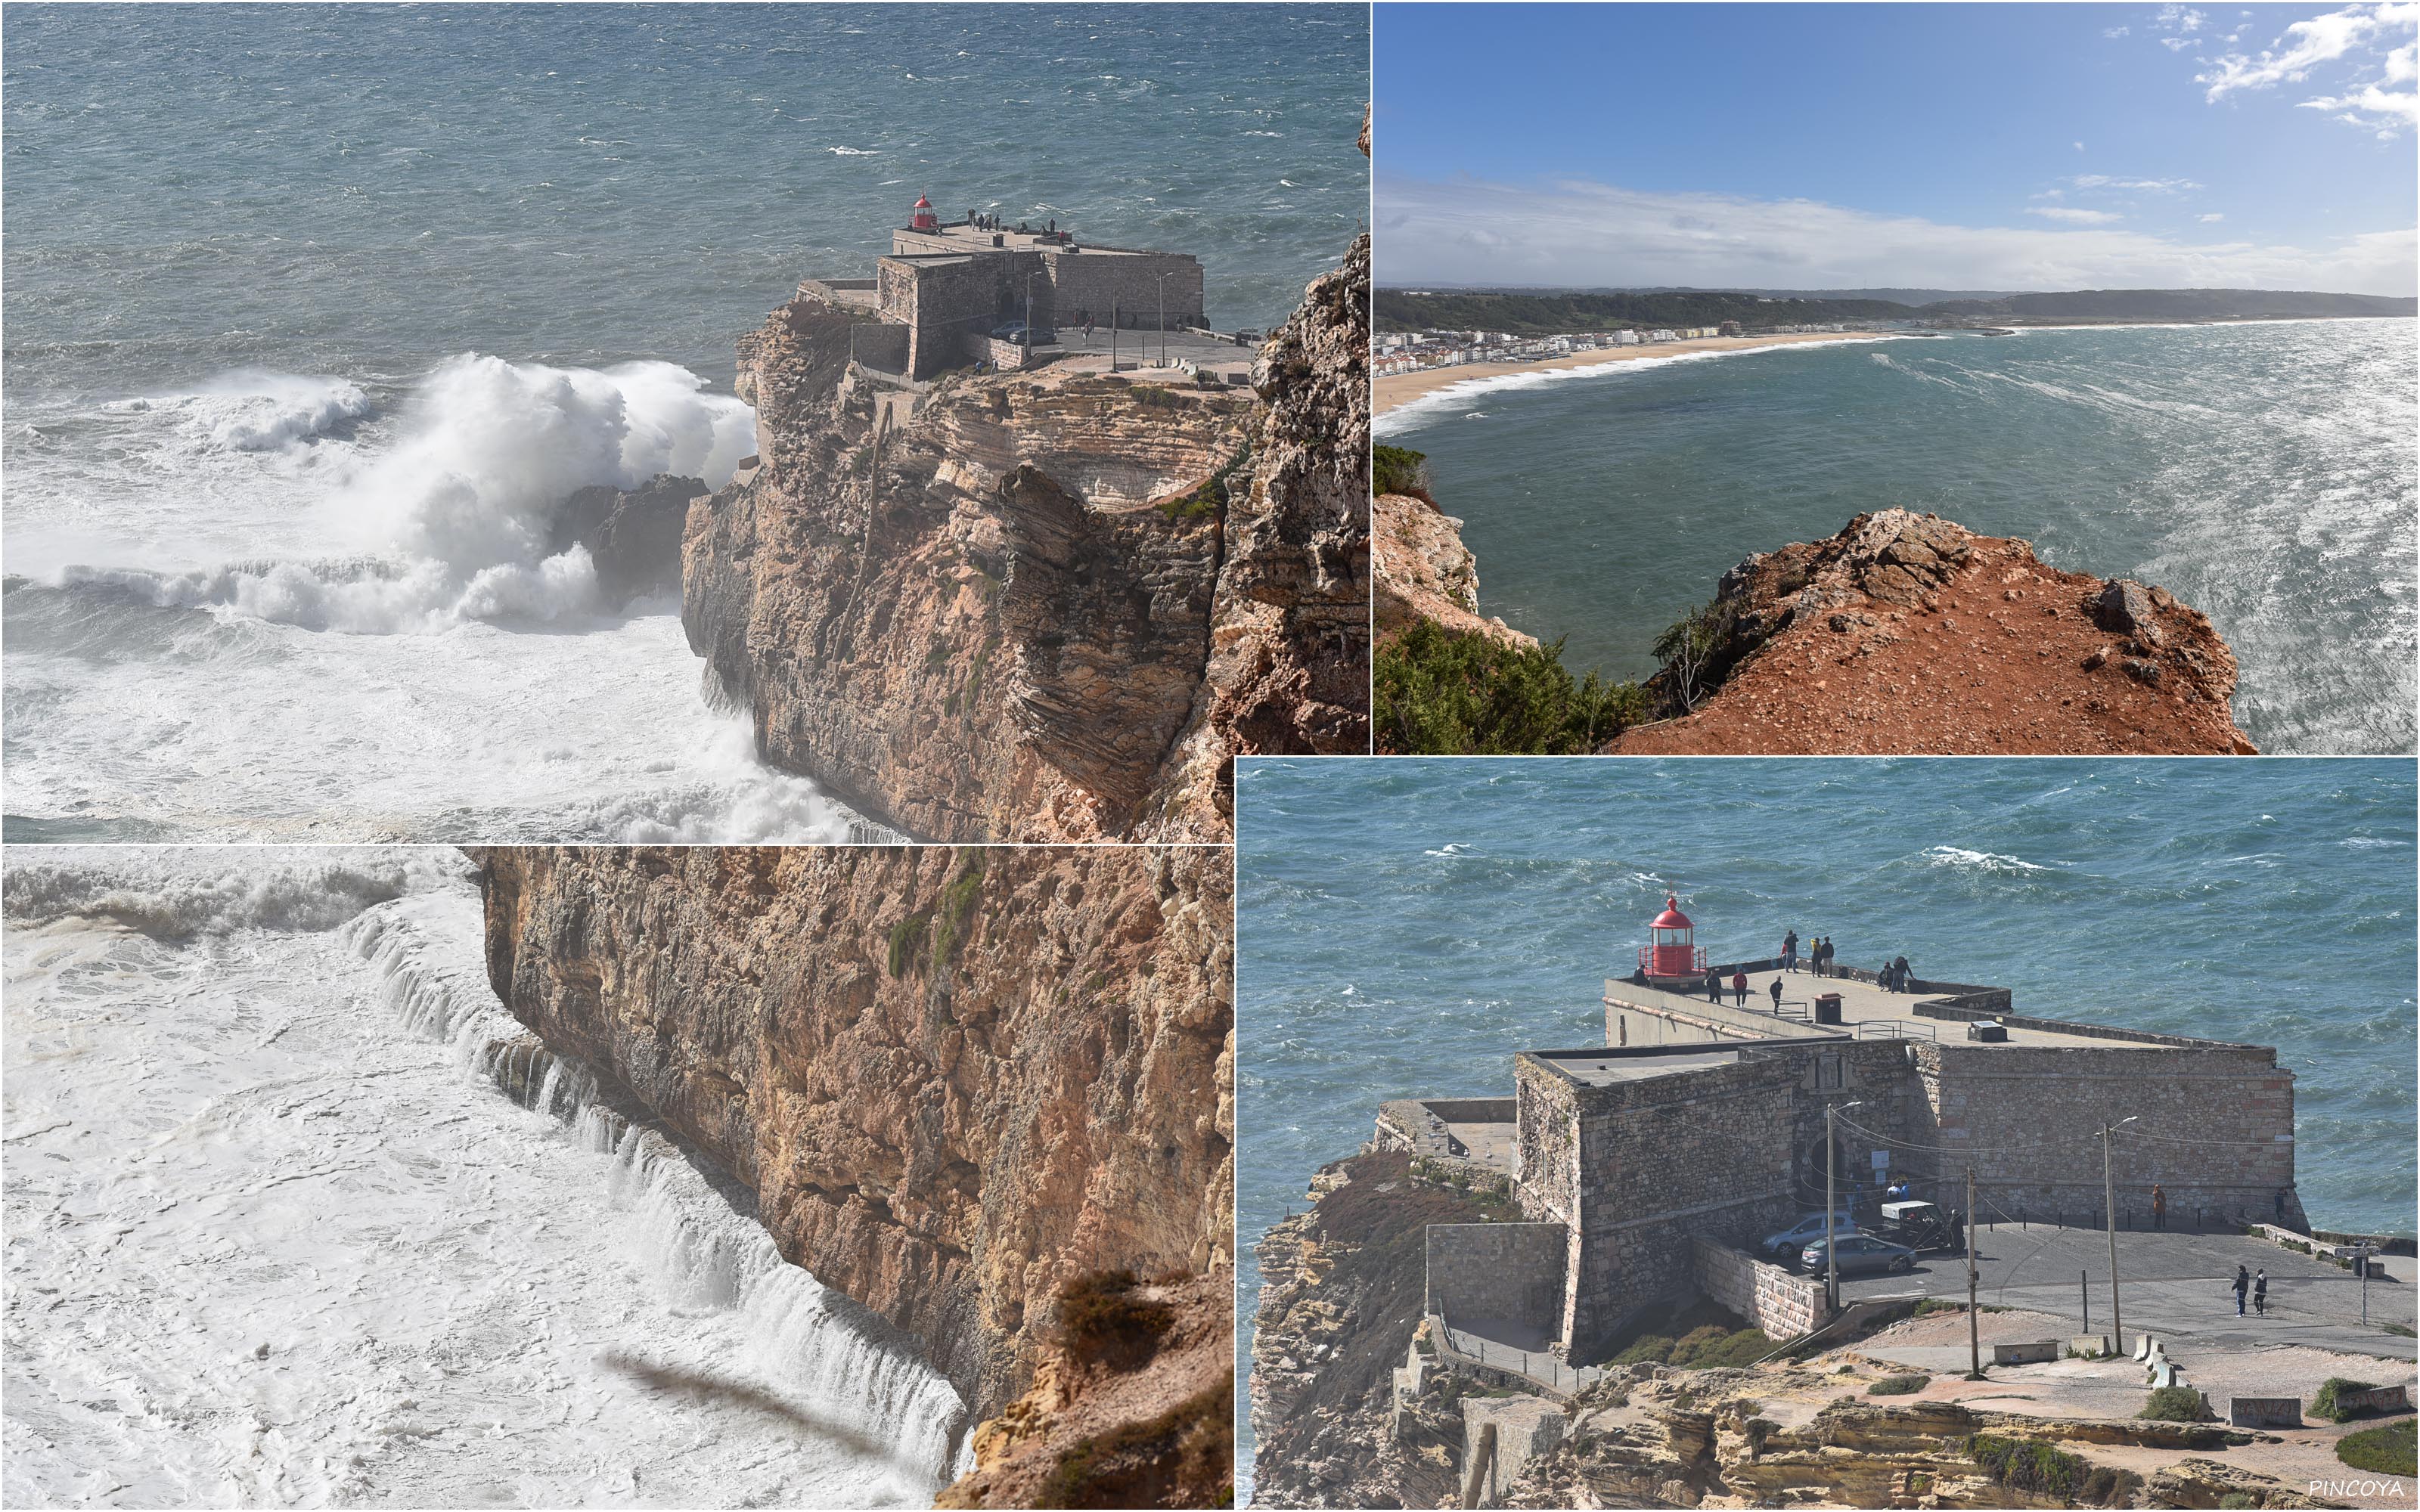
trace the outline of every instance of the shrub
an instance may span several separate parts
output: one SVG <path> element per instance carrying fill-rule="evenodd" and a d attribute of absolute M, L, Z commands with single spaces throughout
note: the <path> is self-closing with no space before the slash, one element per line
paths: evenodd
<path fill-rule="evenodd" d="M 2140 1419 L 2179 1422 L 2196 1422 L 2205 1420 L 2209 1415 L 2203 1396 L 2198 1390 L 2183 1386 L 2173 1385 L 2157 1388 L 2149 1394 L 2146 1405 L 2137 1415 Z"/>
<path fill-rule="evenodd" d="M 1593 671 L 1578 682 L 1560 662 L 1561 640 L 1539 647 L 1515 647 L 1478 633 L 1458 633 L 1424 620 L 1376 651 L 1373 671 L 1379 750 L 1405 754 L 1588 754 L 1648 714 L 1648 696 L 1635 683 L 1606 683 Z"/>
<path fill-rule="evenodd" d="M 2328 1378 L 2319 1387 L 2311 1404 L 2312 1415 L 2331 1422 L 2341 1423 L 2350 1421 L 2360 1413 L 2361 1409 L 2339 1405 L 2339 1394 L 2350 1394 L 2375 1389 L 2373 1384 L 2342 1378 Z"/>
<path fill-rule="evenodd" d="M 947 965 L 958 947 L 969 937 L 967 927 L 981 890 L 984 872 L 983 852 L 971 849 L 967 870 L 944 887 L 933 935 L 931 961 L 937 973 Z"/>
<path fill-rule="evenodd" d="M 888 964 L 890 975 L 895 979 L 905 975 L 917 960 L 923 945 L 932 912 L 928 909 L 910 914 L 894 924 L 889 935 Z"/>
<path fill-rule="evenodd" d="M 2141 1482 L 2133 1473 L 2096 1465 L 2045 1443 L 1980 1434 L 1970 1437 L 1964 1445 L 1966 1455 L 1992 1478 L 2012 1489 L 2053 1497 L 2074 1505 L 2119 1505 Z"/>
<path fill-rule="evenodd" d="M 1164 1302 L 1136 1297 L 1137 1278 L 1131 1270 L 1093 1272 L 1069 1281 L 1061 1288 L 1059 1328 L 1061 1347 L 1080 1363 L 1104 1363 L 1117 1369 L 1130 1369 L 1147 1361 L 1160 1338 L 1173 1323 L 1173 1309 Z"/>
<path fill-rule="evenodd" d="M 1926 1298 L 1917 1302 L 1911 1316 L 1919 1318 L 1941 1312 L 1963 1312 L 1964 1304 L 1935 1298 Z"/>
<path fill-rule="evenodd" d="M 1419 498 L 1433 504 L 1425 455 L 1406 448 L 1380 444 L 1373 448 L 1373 494 L 1399 494 Z"/>
<path fill-rule="evenodd" d="M 1931 1378 L 1923 1374 L 1897 1374 L 1880 1380 L 1868 1386 L 1867 1395 L 1878 1396 L 1908 1395 L 1919 1392 L 1929 1385 Z"/>
<path fill-rule="evenodd" d="M 2380 1473 L 2410 1476 L 2420 1473 L 2415 1470 L 2415 1424 L 2418 1420 L 2408 1418 L 2344 1437 L 2335 1447 L 2338 1459 L 2354 1468 Z"/>

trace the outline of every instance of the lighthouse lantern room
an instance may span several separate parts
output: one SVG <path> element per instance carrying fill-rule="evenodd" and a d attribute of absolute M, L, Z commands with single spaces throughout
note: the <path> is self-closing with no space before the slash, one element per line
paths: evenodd
<path fill-rule="evenodd" d="M 1677 908 L 1677 896 L 1668 896 L 1665 909 L 1650 924 L 1650 944 L 1640 949 L 1638 958 L 1640 973 L 1647 978 L 1679 978 L 1701 976 L 1708 968 L 1705 950 L 1694 945 L 1692 921 Z"/>
<path fill-rule="evenodd" d="M 938 219 L 928 197 L 921 195 L 913 208 L 910 229 L 916 231 L 934 232 L 939 230 Z"/>

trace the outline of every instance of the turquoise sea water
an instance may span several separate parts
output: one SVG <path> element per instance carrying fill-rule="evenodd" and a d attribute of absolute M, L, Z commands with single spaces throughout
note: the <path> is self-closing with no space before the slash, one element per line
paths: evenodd
<path fill-rule="evenodd" d="M 1301 1205 L 1311 1174 L 1368 1140 L 1379 1102 L 1408 1094 L 1510 1096 L 1513 1051 L 1602 1043 L 1602 980 L 1623 970 L 1668 892 L 1676 892 L 1714 956 L 1773 953 L 1785 929 L 1834 937 L 1844 964 L 1870 966 L 1902 952 L 1926 975 L 2013 987 L 2018 1011 L 2273 1046 L 2296 1080 L 2299 1192 L 2315 1225 L 2413 1233 L 2415 1013 L 2415 779 L 2411 763 L 2387 761 L 1663 761 L 1361 759 L 1240 763 L 1237 787 L 1240 1335 L 1246 1359 L 1259 1284 L 1252 1249 L 1274 1220 Z"/>
<path fill-rule="evenodd" d="M 2409 753 L 2415 741 L 2415 508 L 2420 508 L 2420 383 L 2412 319 L 2228 326 L 2069 329 L 1829 345 L 1615 364 L 1592 374 L 1518 374 L 1428 397 L 1381 419 L 1382 439 L 1427 452 L 1437 494 L 1479 560 L 1481 610 L 1544 639 L 1566 638 L 1566 662 L 1627 678 L 1648 674 L 1655 633 L 1712 592 L 1720 574 L 1753 551 L 1833 534 L 1856 512 L 1897 506 L 1938 513 L 1986 533 L 2025 536 L 2054 566 L 2162 584 L 2211 616 L 2242 663 L 2235 717 L 2264 752 Z"/>
<path fill-rule="evenodd" d="M 1367 220 L 1367 162 L 1355 145 L 1368 85 L 1366 6 L 9 7 L 5 70 L 6 354 L 8 836 L 13 839 L 360 838 L 834 839 L 847 814 L 807 783 L 758 765 L 738 719 L 708 709 L 670 603 L 601 605 L 583 555 L 546 556 L 543 519 L 572 488 L 672 471 L 719 484 L 754 445 L 752 416 L 730 393 L 734 346 L 810 275 L 865 275 L 921 193 L 946 210 L 1062 223 L 1100 242 L 1188 250 L 1202 259 L 1212 319 L 1262 328 L 1282 318 Z"/>

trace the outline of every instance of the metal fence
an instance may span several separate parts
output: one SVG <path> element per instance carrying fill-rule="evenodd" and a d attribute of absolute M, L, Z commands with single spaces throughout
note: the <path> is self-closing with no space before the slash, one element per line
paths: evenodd
<path fill-rule="evenodd" d="M 1525 1350 L 1453 1328 L 1438 1317 L 1435 1333 L 1443 1357 L 1519 1376 L 1544 1389 L 1565 1396 L 1576 1396 L 1600 1380 L 1601 1372 L 1594 1367 L 1575 1367 L 1552 1352 Z"/>

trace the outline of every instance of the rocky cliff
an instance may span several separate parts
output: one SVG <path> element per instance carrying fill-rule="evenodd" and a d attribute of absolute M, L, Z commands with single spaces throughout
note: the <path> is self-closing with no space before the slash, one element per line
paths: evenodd
<path fill-rule="evenodd" d="M 1419 1324 L 1425 1289 L 1425 1227 L 1431 1223 L 1468 1223 L 1519 1216 L 1505 1206 L 1410 1178 L 1408 1154 L 1379 1150 L 1331 1165 L 1313 1178 L 1309 1209 L 1274 1226 L 1255 1248 L 1263 1279 L 1251 1354 L 1250 1413 L 1255 1441 L 1253 1503 L 1272 1506 L 1432 1506 L 1450 1504 L 1460 1458 L 1460 1419 L 1441 1410 L 1413 1412 L 1406 1427 L 1390 1427 L 1390 1381 Z"/>
<path fill-rule="evenodd" d="M 2207 618 L 2158 588 L 2057 570 L 2040 563 L 2026 541 L 1981 536 L 1936 517 L 1895 509 L 1857 516 L 1835 537 L 1751 556 L 1723 577 L 1698 629 L 1649 684 L 1651 694 L 1686 716 L 1628 730 L 1606 748 L 1613 753 L 2250 753 L 2254 748 L 2230 717 L 2237 661 Z"/>
<path fill-rule="evenodd" d="M 986 1421 L 1030 1387 L 1061 1334 L 1063 1290 L 1079 1278 L 1117 1269 L 1172 1285 L 1232 1266 L 1232 909 L 1227 856 L 1218 850 L 518 848 L 475 851 L 485 897 L 488 976 L 507 1009 L 555 1050 L 579 1059 L 756 1196 L 761 1219 L 785 1256 L 906 1330 Z"/>
<path fill-rule="evenodd" d="M 853 312 L 803 294 L 741 343 L 737 391 L 758 410 L 759 457 L 688 514 L 683 547 L 684 628 L 722 690 L 749 710 L 766 760 L 814 777 L 866 813 L 926 840 L 1223 839 L 1232 832 L 1232 756 L 1367 748 L 1367 238 L 1260 351 L 1251 393 L 1050 367 L 1025 374 L 948 376 L 916 395 L 861 381 L 847 363 Z"/>
<path fill-rule="evenodd" d="M 1419 620 L 1433 621 L 1451 632 L 1481 634 L 1512 646 L 1536 647 L 1535 639 L 1508 627 L 1500 618 L 1482 618 L 1477 611 L 1479 583 L 1476 558 L 1460 538 L 1461 522 L 1423 499 L 1387 493 L 1373 500 L 1373 617 L 1380 637 L 1399 635 Z"/>

